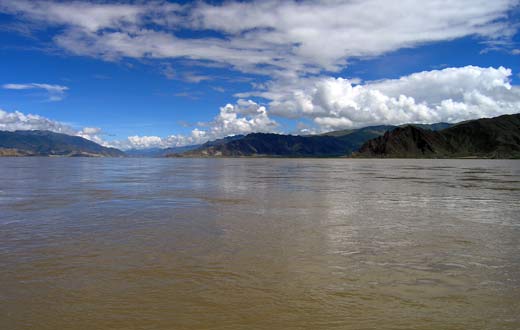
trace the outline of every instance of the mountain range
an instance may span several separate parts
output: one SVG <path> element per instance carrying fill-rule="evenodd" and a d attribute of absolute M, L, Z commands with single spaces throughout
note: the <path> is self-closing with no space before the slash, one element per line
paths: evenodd
<path fill-rule="evenodd" d="M 363 143 L 370 139 L 377 137 L 383 134 L 388 130 L 394 128 L 394 126 L 373 126 L 354 130 L 340 131 L 332 132 L 320 135 L 309 135 L 305 136 L 268 133 L 255 133 L 230 137 L 206 143 L 202 145 L 198 148 L 184 153 L 168 156 L 213 157 L 233 157 L 252 156 L 259 157 L 266 156 L 270 157 L 274 156 L 279 157 L 336 157 L 348 155 L 359 149 Z"/>
<path fill-rule="evenodd" d="M 186 146 L 175 147 L 163 148 L 155 148 L 133 149 L 125 150 L 126 156 L 136 158 L 151 158 L 164 157 L 168 155 L 184 153 L 185 152 L 196 149 L 200 147 L 200 145 L 190 145 Z"/>
<path fill-rule="evenodd" d="M 183 153 L 171 154 L 167 157 L 346 157 L 358 150 L 366 142 L 398 127 L 397 126 L 387 125 L 380 125 L 354 129 L 328 132 L 320 135 L 309 135 L 305 136 L 265 133 L 256 133 L 235 136 L 208 142 L 195 149 Z M 422 127 L 434 130 L 452 126 L 446 122 L 430 125 L 419 125 Z"/>
<path fill-rule="evenodd" d="M 462 158 L 467 157 L 490 158 L 520 158 L 520 114 L 467 121 L 455 124 L 446 123 L 426 124 L 415 124 L 398 126 L 384 125 L 329 132 L 319 135 L 292 135 L 268 133 L 253 133 L 246 135 L 237 135 L 207 142 L 201 145 L 195 145 L 162 149 L 158 148 L 121 151 L 117 149 L 105 147 L 84 138 L 46 131 L 0 131 L 0 156 L 56 156 L 73 157 L 78 156 L 93 157 L 314 157 L 413 158 Z"/>

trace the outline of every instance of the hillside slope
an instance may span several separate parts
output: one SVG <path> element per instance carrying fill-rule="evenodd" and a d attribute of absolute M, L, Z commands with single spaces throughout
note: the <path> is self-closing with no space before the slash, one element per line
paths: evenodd
<path fill-rule="evenodd" d="M 347 144 L 337 138 L 328 136 L 298 136 L 274 134 L 262 133 L 253 133 L 239 139 L 235 139 L 221 143 L 217 143 L 211 142 L 196 150 L 185 152 L 183 156 L 237 157 L 242 156 L 274 156 L 297 157 L 328 157 L 346 155 L 350 150 Z"/>
<path fill-rule="evenodd" d="M 423 158 L 455 158 L 459 157 L 500 158 L 520 158 L 520 114 L 506 115 L 493 118 L 486 118 L 464 122 L 439 131 L 426 130 L 416 126 L 399 127 L 377 138 L 367 141 L 354 156 L 359 157 Z"/>
<path fill-rule="evenodd" d="M 358 129 L 332 132 L 319 135 L 312 135 L 304 136 L 266 133 L 253 133 L 245 136 L 239 135 L 208 142 L 196 149 L 177 155 L 167 155 L 170 157 L 187 156 L 185 157 L 244 157 L 261 156 L 284 157 L 331 157 L 346 156 L 350 155 L 353 151 L 358 150 L 361 145 L 368 140 L 383 134 L 388 130 L 392 129 L 396 126 L 375 126 Z"/>
<path fill-rule="evenodd" d="M 80 137 L 46 131 L 41 131 L 36 130 L 32 131 L 0 131 L 0 156 L 59 156 L 76 157 L 80 156 L 91 157 L 122 157 L 126 155 L 118 149 L 104 147 L 94 142 Z"/>

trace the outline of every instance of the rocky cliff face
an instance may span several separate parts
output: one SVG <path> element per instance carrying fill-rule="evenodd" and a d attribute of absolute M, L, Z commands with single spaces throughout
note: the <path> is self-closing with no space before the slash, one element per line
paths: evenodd
<path fill-rule="evenodd" d="M 359 149 L 359 155 L 366 157 L 382 157 L 391 155 L 395 157 L 410 157 L 414 158 L 421 157 L 433 157 L 440 153 L 445 154 L 450 148 L 444 137 L 441 133 L 428 130 L 413 126 L 398 127 L 392 131 L 386 133 L 382 136 L 368 141 Z"/>
<path fill-rule="evenodd" d="M 515 114 L 486 119 L 481 119 L 460 123 L 440 131 L 432 131 L 413 126 L 400 127 L 377 138 L 367 141 L 354 156 L 359 157 L 383 157 L 406 158 L 442 158 L 465 157 L 502 158 L 520 158 L 520 114 Z"/>

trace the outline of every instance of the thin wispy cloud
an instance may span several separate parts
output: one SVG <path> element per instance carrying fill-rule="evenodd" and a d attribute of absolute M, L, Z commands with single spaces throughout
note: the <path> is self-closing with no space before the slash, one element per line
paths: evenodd
<path fill-rule="evenodd" d="M 213 80 L 214 79 L 212 76 L 199 74 L 191 72 L 186 72 L 188 73 L 184 73 L 182 77 L 183 80 L 192 83 L 199 83 L 203 81 Z"/>
<path fill-rule="evenodd" d="M 14 83 L 3 84 L 2 87 L 3 89 L 14 90 L 25 90 L 38 89 L 46 91 L 48 96 L 48 101 L 58 101 L 62 100 L 65 96 L 65 92 L 69 89 L 67 86 L 48 84 L 42 83 L 26 83 L 22 84 Z"/>

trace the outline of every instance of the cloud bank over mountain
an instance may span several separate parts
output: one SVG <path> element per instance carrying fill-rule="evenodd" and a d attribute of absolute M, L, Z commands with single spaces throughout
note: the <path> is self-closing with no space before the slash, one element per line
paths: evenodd
<path fill-rule="evenodd" d="M 193 129 L 189 135 L 176 134 L 164 137 L 154 136 L 130 136 L 125 140 L 106 141 L 105 135 L 101 128 L 91 127 L 76 129 L 67 124 L 52 120 L 39 115 L 27 114 L 18 111 L 10 112 L 0 109 L 0 130 L 14 131 L 19 130 L 45 130 L 72 135 L 77 135 L 103 145 L 123 149 L 163 148 L 197 144 L 230 135 L 245 134 L 256 132 L 275 132 L 279 124 L 269 117 L 265 108 L 252 101 L 240 101 L 236 105 L 228 104 L 220 108 L 220 113 L 209 123 L 199 123 L 199 128 Z"/>
<path fill-rule="evenodd" d="M 328 77 L 272 81 L 261 91 L 240 94 L 241 97 L 261 97 L 269 100 L 270 114 L 290 118 L 310 118 L 323 129 L 347 128 L 383 124 L 455 122 L 483 117 L 491 117 L 503 114 L 520 112 L 520 89 L 510 84 L 511 70 L 502 67 L 496 68 L 483 68 L 472 66 L 420 72 L 399 78 L 358 84 L 347 79 Z"/>
<path fill-rule="evenodd" d="M 236 104 L 228 104 L 220 108 L 219 114 L 210 122 L 201 123 L 188 135 L 171 135 L 166 137 L 152 136 L 131 136 L 125 141 L 106 141 L 102 139 L 103 134 L 99 128 L 83 128 L 78 131 L 67 125 L 40 116 L 0 110 L 0 130 L 39 129 L 78 135 L 102 144 L 124 149 L 157 147 L 162 148 L 200 143 L 230 135 L 245 134 L 256 132 L 277 132 L 280 128 L 280 124 L 270 116 L 293 118 L 308 118 L 314 121 L 320 131 L 385 124 L 456 122 L 484 117 L 492 117 L 520 112 L 520 87 L 509 84 L 509 79 L 512 74 L 511 70 L 506 68 L 483 68 L 472 66 L 458 68 L 450 68 L 416 73 L 396 79 L 386 80 L 356 84 L 348 79 L 327 77 L 278 81 L 271 82 L 262 90 L 241 95 L 242 97 L 257 96 L 270 100 L 267 107 L 245 99 L 239 99 Z"/>
<path fill-rule="evenodd" d="M 30 114 L 25 114 L 18 111 L 10 112 L 0 109 L 0 130 L 12 131 L 19 130 L 47 130 L 59 133 L 72 134 L 75 132 L 73 128 L 68 125 L 38 115 Z"/>

